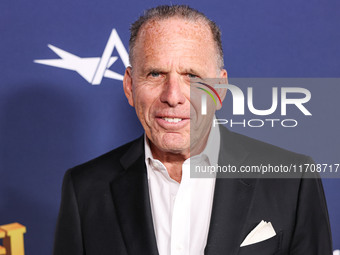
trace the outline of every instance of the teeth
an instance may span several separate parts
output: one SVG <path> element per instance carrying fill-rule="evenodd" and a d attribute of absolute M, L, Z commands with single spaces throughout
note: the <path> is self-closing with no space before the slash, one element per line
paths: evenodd
<path fill-rule="evenodd" d="M 179 122 L 183 120 L 180 118 L 169 118 L 163 117 L 162 119 L 168 122 L 174 123 L 178 123 Z"/>

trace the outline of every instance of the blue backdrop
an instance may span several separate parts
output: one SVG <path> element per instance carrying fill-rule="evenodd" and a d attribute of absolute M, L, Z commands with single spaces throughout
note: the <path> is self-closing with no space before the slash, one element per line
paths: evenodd
<path fill-rule="evenodd" d="M 1 0 L 0 5 L 0 208 L 0 225 L 16 222 L 26 225 L 25 246 L 27 254 L 51 254 L 54 231 L 60 200 L 62 177 L 67 169 L 104 153 L 140 135 L 142 130 L 133 109 L 129 107 L 123 93 L 122 83 L 113 72 L 124 74 L 124 52 L 117 50 L 119 39 L 110 36 L 114 28 L 124 46 L 128 49 L 129 26 L 145 9 L 160 4 L 188 4 L 200 10 L 221 26 L 226 67 L 231 78 L 285 78 L 292 77 L 315 78 L 340 77 L 340 28 L 340 1 L 301 0 L 223 1 L 151 1 L 63 0 L 55 1 L 45 0 L 17 1 Z M 306 123 L 289 131 L 281 128 L 263 129 L 235 128 L 238 131 L 289 149 L 311 155 L 321 163 L 340 163 L 339 116 L 339 86 L 335 79 L 330 86 L 324 79 L 310 86 L 312 96 L 310 107 L 313 114 L 310 120 L 313 125 L 310 129 Z M 340 249 L 340 207 L 338 201 L 340 190 L 340 179 L 324 179 L 324 183 L 333 234 L 334 249 Z M 101 73 L 92 68 L 105 58 L 112 72 Z M 65 59 L 42 64 L 34 60 Z M 97 75 L 101 80 L 98 85 L 92 85 L 92 79 Z M 108 55 L 103 57 L 104 48 Z M 110 51 L 113 42 L 115 48 Z M 84 73 L 90 76 L 84 78 Z"/>

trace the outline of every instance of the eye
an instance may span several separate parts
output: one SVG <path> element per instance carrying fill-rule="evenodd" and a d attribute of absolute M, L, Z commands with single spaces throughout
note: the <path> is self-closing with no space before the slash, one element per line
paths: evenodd
<path fill-rule="evenodd" d="M 189 78 L 197 78 L 199 76 L 189 73 L 187 74 Z"/>
<path fill-rule="evenodd" d="M 158 72 L 153 72 L 155 71 L 151 72 L 150 71 L 149 75 L 155 78 L 159 77 L 160 75 L 160 73 Z"/>

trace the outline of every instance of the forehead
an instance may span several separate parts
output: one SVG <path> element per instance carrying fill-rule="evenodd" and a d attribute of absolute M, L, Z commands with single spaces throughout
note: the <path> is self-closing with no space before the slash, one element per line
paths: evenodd
<path fill-rule="evenodd" d="M 201 20 L 190 20 L 178 17 L 173 17 L 165 19 L 159 20 L 155 19 L 151 20 L 144 24 L 139 33 L 138 37 L 146 39 L 149 36 L 165 35 L 174 34 L 184 37 L 193 37 L 196 39 L 203 39 L 208 37 L 211 38 L 211 32 L 209 26 Z"/>
<path fill-rule="evenodd" d="M 192 51 L 191 54 L 199 53 L 203 51 L 208 52 L 215 52 L 215 46 L 209 26 L 201 20 L 195 21 L 187 20 L 182 18 L 175 17 L 162 20 L 152 20 L 143 25 L 140 31 L 139 31 L 135 46 L 135 55 L 155 55 L 161 51 L 176 52 L 179 54 L 184 54 L 182 53 Z"/>

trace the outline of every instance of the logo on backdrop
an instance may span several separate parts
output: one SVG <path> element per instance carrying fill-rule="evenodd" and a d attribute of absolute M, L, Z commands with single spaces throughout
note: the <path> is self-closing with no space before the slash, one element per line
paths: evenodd
<path fill-rule="evenodd" d="M 48 47 L 61 58 L 55 59 L 44 59 L 34 60 L 35 63 L 61 68 L 69 70 L 76 71 L 80 75 L 88 82 L 93 85 L 99 85 L 104 77 L 107 78 L 119 80 L 123 80 L 123 75 L 120 74 L 109 69 L 115 62 L 119 58 L 116 56 L 111 56 L 115 47 L 123 63 L 126 68 L 129 64 L 129 59 L 127 51 L 124 46 L 116 30 L 113 29 L 101 57 L 82 58 L 49 44 Z"/>

